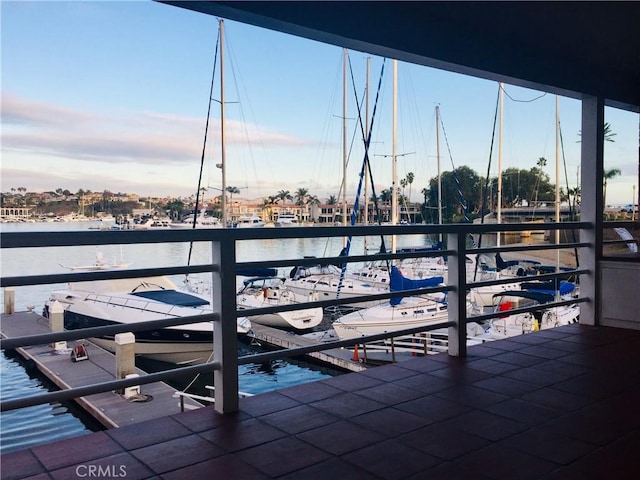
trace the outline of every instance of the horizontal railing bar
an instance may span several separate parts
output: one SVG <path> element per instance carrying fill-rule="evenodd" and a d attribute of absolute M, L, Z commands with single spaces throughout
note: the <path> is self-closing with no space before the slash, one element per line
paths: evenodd
<path fill-rule="evenodd" d="M 121 231 L 25 232 L 0 232 L 0 248 L 15 248 L 79 246 L 158 243 L 233 241 L 291 238 L 306 238 L 354 236 L 413 235 L 452 233 L 466 234 L 531 230 L 531 224 L 523 223 L 512 224 L 442 224 L 434 225 L 380 225 L 358 226 L 322 226 L 300 227 L 293 229 L 273 229 L 269 228 L 243 229 L 181 229 L 157 231 Z M 544 223 L 546 230 L 593 229 L 592 224 L 585 222 Z"/>
<path fill-rule="evenodd" d="M 453 290 L 452 286 L 443 285 L 443 286 L 418 289 L 406 290 L 378 294 L 362 295 L 346 298 L 337 298 L 308 302 L 301 302 L 293 304 L 279 305 L 271 307 L 247 308 L 236 311 L 238 317 L 259 315 L 284 311 L 293 311 L 321 307 L 325 307 L 337 305 L 349 305 L 353 303 L 362 303 L 370 301 L 383 300 L 400 297 L 418 296 L 428 294 L 445 292 Z"/>
<path fill-rule="evenodd" d="M 0 402 L 0 411 L 7 411 L 47 403 L 59 402 L 71 400 L 80 397 L 121 389 L 128 387 L 158 382 L 188 374 L 195 374 L 212 372 L 221 368 L 220 364 L 216 362 L 211 362 L 202 364 L 184 367 L 147 374 L 132 378 L 127 378 L 67 389 L 15 399 L 7 400 Z"/>
<path fill-rule="evenodd" d="M 380 261 L 396 259 L 427 258 L 443 256 L 454 256 L 455 250 L 444 249 L 446 250 L 438 250 L 419 252 L 387 253 L 381 254 L 359 255 L 324 257 L 310 257 L 299 259 L 277 260 L 271 260 L 247 262 L 240 262 L 236 264 L 236 269 L 263 268 L 282 267 L 311 266 L 322 265 L 320 266 L 334 265 L 342 263 L 355 263 Z"/>
<path fill-rule="evenodd" d="M 91 338 L 110 335 L 114 335 L 119 333 L 145 331 L 157 328 L 198 323 L 202 322 L 219 321 L 219 314 L 213 313 L 186 317 L 175 317 L 171 318 L 138 322 L 70 330 L 59 332 L 24 336 L 20 337 L 4 338 L 0 339 L 0 349 L 11 349 L 22 347 L 52 343 L 58 341 L 75 340 Z"/>
<path fill-rule="evenodd" d="M 198 264 L 200 265 L 167 267 L 136 269 L 127 269 L 129 268 L 83 272 L 79 272 L 59 274 L 5 277 L 0 278 L 0 287 L 27 286 L 63 283 L 67 282 L 71 283 L 75 282 L 101 280 L 132 278 L 142 278 L 154 276 L 173 275 L 195 273 L 207 273 L 219 271 L 219 266 L 211 264 Z"/>
<path fill-rule="evenodd" d="M 306 354 L 335 348 L 346 347 L 384 339 L 407 335 L 414 333 L 424 332 L 454 326 L 455 322 L 445 321 L 444 322 L 431 325 L 400 330 L 379 334 L 363 336 L 356 339 L 334 341 L 308 346 L 275 351 L 240 357 L 238 359 L 238 364 L 242 365 L 298 356 Z"/>
<path fill-rule="evenodd" d="M 590 302 L 590 299 L 582 297 L 578 298 L 541 304 L 529 307 L 525 307 L 503 311 L 493 312 L 485 314 L 475 315 L 467 317 L 467 323 L 474 322 L 479 322 L 492 319 L 494 318 L 511 316 L 516 314 L 532 312 L 549 309 L 555 307 L 573 305 L 579 303 L 583 303 Z"/>
<path fill-rule="evenodd" d="M 572 249 L 584 247 L 589 247 L 593 244 L 586 242 L 569 242 L 567 243 L 542 245 L 544 244 L 532 244 L 512 246 L 491 247 L 473 248 L 468 249 L 466 253 L 470 255 L 473 254 L 515 252 L 521 252 L 534 251 Z"/>
<path fill-rule="evenodd" d="M 506 284 L 510 284 L 534 281 L 552 280 L 557 278 L 561 278 L 569 276 L 574 276 L 584 274 L 589 274 L 591 271 L 587 269 L 578 269 L 580 270 L 563 271 L 545 274 L 523 276 L 521 277 L 504 277 L 500 279 L 492 280 L 486 280 L 474 282 L 467 282 L 467 289 Z"/>

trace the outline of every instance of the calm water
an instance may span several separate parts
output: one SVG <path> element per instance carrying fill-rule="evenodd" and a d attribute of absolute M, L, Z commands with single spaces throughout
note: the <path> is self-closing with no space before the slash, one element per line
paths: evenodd
<path fill-rule="evenodd" d="M 98 250 L 109 263 L 128 263 L 133 268 L 160 267 L 186 264 L 189 244 L 152 244 L 147 245 L 56 247 L 35 249 L 14 249 L 2 251 L 0 261 L 3 276 L 62 273 L 69 272 L 64 266 L 93 265 Z M 100 428 L 72 405 L 49 404 L 0 413 L 0 451 L 5 452 L 91 432 Z M 239 370 L 239 385 L 241 391 L 254 394 L 325 378 L 340 373 L 320 366 L 292 360 L 278 360 L 264 363 L 241 366 Z M 299 258 L 306 255 L 325 256 L 337 256 L 342 247 L 342 239 L 307 239 L 267 240 L 241 242 L 237 251 L 238 262 L 284 258 Z M 37 394 L 54 388 L 25 366 L 19 357 L 7 356 L 4 352 L 0 357 L 1 372 L 0 381 L 0 398 L 4 400 Z M 31 308 L 40 313 L 50 291 L 64 285 L 47 286 L 16 287 L 16 310 L 21 311 Z M 99 222 L 81 222 L 77 223 L 41 223 L 1 224 L 2 231 L 57 231 L 84 230 L 97 227 Z M 177 380 L 174 387 L 194 393 L 205 394 L 204 386 L 212 384 L 212 375 Z M 192 264 L 210 262 L 210 246 L 206 243 L 194 244 Z M 137 365 L 149 371 L 156 371 L 166 366 L 142 360 Z M 352 254 L 362 254 L 364 250 L 363 239 L 354 239 L 351 250 Z M 246 355 L 260 351 L 258 347 L 240 344 L 239 355 Z M 370 247 L 379 247 L 379 238 L 370 240 Z M 410 244 L 399 246 L 418 246 L 420 240 L 414 238 Z M 183 277 L 171 278 L 178 286 L 182 285 Z"/>

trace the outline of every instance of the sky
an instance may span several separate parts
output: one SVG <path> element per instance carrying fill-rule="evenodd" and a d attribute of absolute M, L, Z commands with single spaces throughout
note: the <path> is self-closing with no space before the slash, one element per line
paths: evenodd
<path fill-rule="evenodd" d="M 202 186 L 210 189 L 206 195 L 217 196 L 221 187 L 220 108 L 220 66 L 215 60 L 219 18 L 149 1 L 1 1 L 1 191 L 22 187 L 32 191 L 88 189 L 156 196 L 187 196 L 196 194 L 202 151 L 206 144 Z M 324 201 L 330 194 L 340 198 L 343 169 L 343 50 L 339 47 L 225 20 L 225 106 L 226 184 L 241 189 L 234 198 L 256 199 L 303 188 Z M 438 172 L 435 108 L 438 104 L 443 128 L 440 132 L 440 169 L 445 172 L 466 164 L 484 177 L 491 159 L 491 175 L 498 175 L 497 132 L 492 149 L 498 83 L 402 62 L 398 66 L 397 101 L 397 175 L 400 180 L 412 171 L 415 181 L 404 192 L 414 201 L 421 201 L 421 191 Z M 533 168 L 541 156 L 547 159 L 546 173 L 555 181 L 555 96 L 505 84 L 502 152 L 502 167 Z M 608 183 L 607 204 L 630 204 L 638 181 L 638 114 L 607 108 L 604 115 L 616 137 L 605 145 L 605 170 L 617 168 L 622 174 Z M 349 51 L 346 124 L 348 141 L 347 199 L 355 197 L 364 152 L 359 111 L 366 85 L 366 58 L 370 58 L 370 108 L 372 112 L 384 59 L 363 52 Z M 373 124 L 370 156 L 377 193 L 392 185 L 392 61 L 386 60 Z M 559 98 L 559 114 L 563 143 L 560 185 L 566 185 L 565 166 L 570 188 L 576 185 L 579 172 L 580 102 L 567 98 Z M 213 101 L 209 102 L 213 68 Z M 211 110 L 206 138 L 207 111 Z"/>

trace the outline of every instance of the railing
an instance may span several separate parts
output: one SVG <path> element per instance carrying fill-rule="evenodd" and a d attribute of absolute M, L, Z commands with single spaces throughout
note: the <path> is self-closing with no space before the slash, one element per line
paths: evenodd
<path fill-rule="evenodd" d="M 238 409 L 238 365 L 297 356 L 313 352 L 434 330 L 448 328 L 448 350 L 450 355 L 466 356 L 467 322 L 495 318 L 505 313 L 486 314 L 467 318 L 466 299 L 468 290 L 476 287 L 521 282 L 529 277 L 475 282 L 466 282 L 466 256 L 485 253 L 512 252 L 573 248 L 592 248 L 591 244 L 578 242 L 548 245 L 510 246 L 466 249 L 466 239 L 473 234 L 526 231 L 532 227 L 528 224 L 485 225 L 451 224 L 438 226 L 427 225 L 326 227 L 304 227 L 285 229 L 208 229 L 164 231 L 143 231 L 0 233 L 0 245 L 2 249 L 24 248 L 192 242 L 208 242 L 211 246 L 212 264 L 138 269 L 124 269 L 60 274 L 2 277 L 0 283 L 1 288 L 34 285 L 46 285 L 64 282 L 102 280 L 196 273 L 210 273 L 212 277 L 212 314 L 92 328 L 0 340 L 0 348 L 6 349 L 136 331 L 209 321 L 217 322 L 213 343 L 213 360 L 209 363 L 149 374 L 139 377 L 112 381 L 2 402 L 0 410 L 4 411 L 50 402 L 68 400 L 82 396 L 165 380 L 186 374 L 213 372 L 215 409 L 224 413 Z M 253 309 L 237 310 L 235 272 L 243 269 L 305 266 L 323 264 L 430 257 L 448 255 L 448 286 L 406 291 L 403 296 L 447 291 L 448 320 L 439 324 L 347 340 L 331 342 L 305 347 L 237 357 L 236 321 L 238 317 L 315 307 L 327 307 L 397 297 L 398 292 Z M 300 258 L 236 262 L 237 243 L 246 240 L 327 237 L 397 235 L 435 235 L 446 234 L 447 249 L 439 251 L 420 251 L 344 257 Z M 545 224 L 546 230 L 591 229 L 592 225 L 582 222 L 569 222 L 558 224 Z M 576 299 L 545 304 L 545 308 L 589 301 L 587 295 Z M 564 276 L 565 272 L 537 275 L 536 280 L 554 279 Z M 535 307 L 510 310 L 509 315 L 533 311 Z M 587 269 L 575 269 L 573 275 L 594 274 Z"/>

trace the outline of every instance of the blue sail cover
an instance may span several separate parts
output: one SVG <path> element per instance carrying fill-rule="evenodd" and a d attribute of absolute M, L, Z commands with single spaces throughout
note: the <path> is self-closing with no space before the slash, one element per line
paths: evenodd
<path fill-rule="evenodd" d="M 390 282 L 390 291 L 392 292 L 406 290 L 411 290 L 425 288 L 435 287 L 444 282 L 444 278 L 441 276 L 435 276 L 417 280 L 405 278 L 397 267 L 393 266 L 391 269 Z M 390 299 L 390 305 L 396 305 L 400 303 L 403 297 L 399 296 Z"/>
<path fill-rule="evenodd" d="M 553 295 L 558 294 L 562 296 L 573 292 L 575 288 L 575 284 L 571 282 L 561 281 L 560 282 L 551 280 L 552 281 L 543 281 L 523 282 L 520 287 L 525 290 Z"/>

